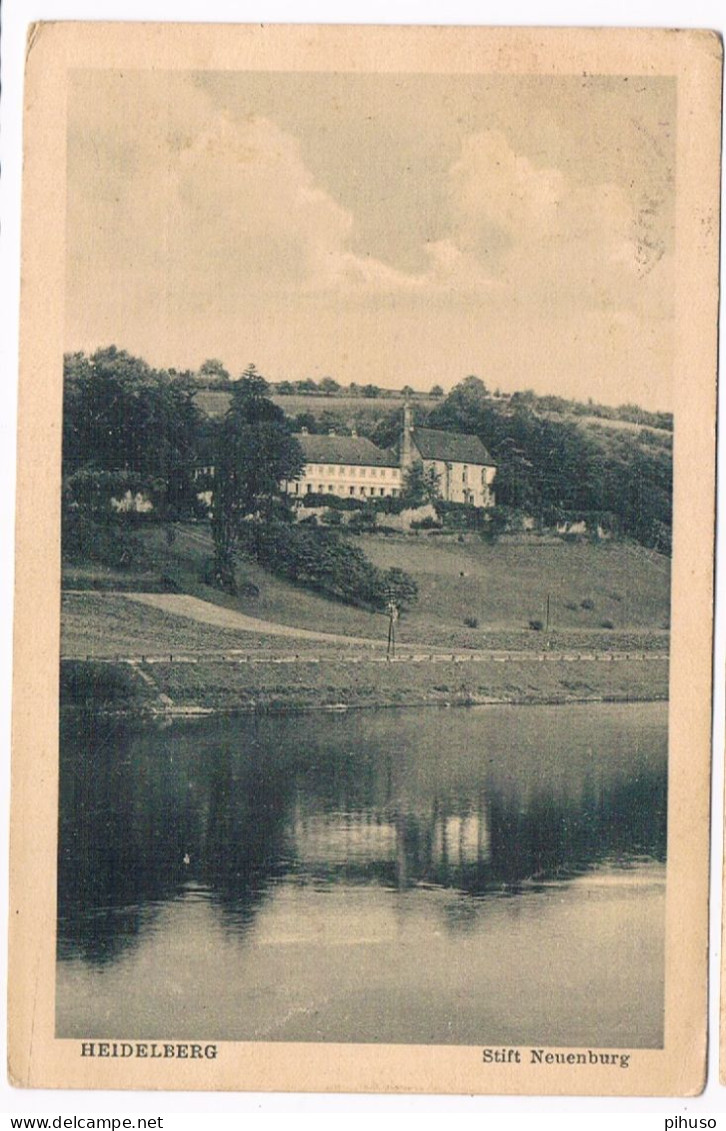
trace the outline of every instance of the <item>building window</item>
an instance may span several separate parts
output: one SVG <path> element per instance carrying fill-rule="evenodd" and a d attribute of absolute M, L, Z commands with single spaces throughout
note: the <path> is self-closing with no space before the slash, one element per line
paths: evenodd
<path fill-rule="evenodd" d="M 379 492 L 380 496 L 384 496 L 385 492 L 385 488 L 381 487 L 379 490 Z"/>
<path fill-rule="evenodd" d="M 312 493 L 312 484 L 307 482 L 306 487 L 306 493 Z"/>
<path fill-rule="evenodd" d="M 468 483 L 468 466 L 464 464 L 462 472 L 462 480 L 464 484 Z"/>
<path fill-rule="evenodd" d="M 353 494 L 354 496 L 355 488 L 354 486 L 350 486 L 349 489 L 349 493 L 352 497 Z"/>

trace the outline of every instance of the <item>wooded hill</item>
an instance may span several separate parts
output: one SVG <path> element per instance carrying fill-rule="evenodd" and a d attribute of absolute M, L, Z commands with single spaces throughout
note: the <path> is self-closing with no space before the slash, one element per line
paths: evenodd
<path fill-rule="evenodd" d="M 524 393 L 497 397 L 476 377 L 467 377 L 446 396 L 411 397 L 416 424 L 479 435 L 497 464 L 496 513 L 491 516 L 492 529 L 515 529 L 528 518 L 541 528 L 584 519 L 590 530 L 605 529 L 667 554 L 670 549 L 672 508 L 672 419 L 666 414 L 648 413 L 632 405 L 603 415 L 601 406 Z M 65 516 L 71 516 L 74 502 L 101 509 L 120 494 L 144 492 L 152 499 L 159 518 L 185 517 L 199 511 L 195 475 L 200 465 L 213 463 L 221 428 L 220 419 L 203 410 L 203 384 L 192 374 L 154 369 L 125 352 L 110 346 L 90 356 L 75 353 L 64 358 L 64 428 L 63 461 Z M 359 432 L 385 448 L 397 444 L 401 426 L 400 402 L 383 396 L 352 397 L 308 393 L 304 396 L 280 395 L 273 398 L 286 412 L 290 430 Z"/>

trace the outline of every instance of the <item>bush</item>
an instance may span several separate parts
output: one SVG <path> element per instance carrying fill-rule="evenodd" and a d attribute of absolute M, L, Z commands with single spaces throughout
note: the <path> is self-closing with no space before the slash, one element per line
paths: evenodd
<path fill-rule="evenodd" d="M 119 569 L 138 568 L 146 564 L 147 556 L 142 543 L 131 531 L 125 519 L 108 518 L 98 522 L 83 509 L 67 509 L 62 515 L 62 556 L 66 562 L 92 562 Z"/>
<path fill-rule="evenodd" d="M 613 621 L 609 619 L 605 619 L 600 622 L 600 628 L 612 630 L 615 626 Z"/>
<path fill-rule="evenodd" d="M 373 514 L 399 514 L 410 506 L 402 497 L 382 496 L 339 496 L 331 494 L 309 492 L 295 500 L 295 505 L 304 509 L 314 507 L 325 507 L 331 510 L 369 512 Z"/>
<path fill-rule="evenodd" d="M 525 528 L 525 513 L 517 508 L 498 505 L 486 511 L 479 511 L 480 521 L 477 527 L 486 541 L 496 542 L 499 537 L 505 534 L 521 533 Z"/>
<path fill-rule="evenodd" d="M 242 533 L 240 547 L 253 557 L 264 567 L 281 576 L 347 603 L 383 610 L 393 600 L 402 611 L 417 599 L 417 586 L 413 578 L 400 569 L 380 570 L 371 563 L 360 549 L 331 529 L 314 529 L 303 524 L 293 527 L 277 523 L 247 523 Z"/>
<path fill-rule="evenodd" d="M 418 595 L 418 586 L 413 578 L 397 567 L 393 567 L 383 572 L 383 582 L 390 600 L 396 604 L 400 610 L 404 610 L 414 604 Z"/>
<path fill-rule="evenodd" d="M 544 623 L 538 619 L 531 619 L 529 622 L 529 628 L 534 631 L 542 631 L 544 627 Z"/>
<path fill-rule="evenodd" d="M 351 515 L 347 524 L 347 528 L 349 532 L 358 534 L 374 532 L 376 528 L 375 514 L 372 512 L 360 511 Z"/>
<path fill-rule="evenodd" d="M 488 529 L 490 522 L 490 512 L 484 510 L 473 505 L 446 501 L 437 499 L 434 504 L 439 519 L 445 529 L 456 531 L 484 531 Z"/>
<path fill-rule="evenodd" d="M 466 627 L 474 629 L 478 628 L 478 618 L 474 617 L 466 617 L 463 622 Z"/>
<path fill-rule="evenodd" d="M 581 601 L 580 606 L 583 610 L 594 610 L 595 606 L 593 599 L 586 598 Z"/>
<path fill-rule="evenodd" d="M 130 666 L 96 661 L 67 660 L 62 662 L 60 668 L 60 698 L 62 706 L 68 706 L 97 708 L 99 704 L 107 704 L 124 705 L 146 695 L 140 682 Z"/>
<path fill-rule="evenodd" d="M 202 584 L 208 585 L 214 587 L 220 587 L 220 578 L 217 576 L 215 558 L 209 557 L 205 561 L 200 571 L 199 578 Z M 250 581 L 245 579 L 238 581 L 235 575 L 235 595 L 242 597 L 255 598 L 259 596 L 259 587 Z"/>

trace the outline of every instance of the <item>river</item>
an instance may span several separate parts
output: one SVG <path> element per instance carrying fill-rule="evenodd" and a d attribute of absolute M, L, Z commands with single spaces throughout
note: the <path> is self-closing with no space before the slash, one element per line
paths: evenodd
<path fill-rule="evenodd" d="M 70 714 L 62 719 L 59 858 L 56 1029 L 58 1037 L 659 1047 L 663 1039 L 666 822 L 667 704 L 642 703 L 372 711 L 271 717 L 221 717 L 169 722 Z"/>

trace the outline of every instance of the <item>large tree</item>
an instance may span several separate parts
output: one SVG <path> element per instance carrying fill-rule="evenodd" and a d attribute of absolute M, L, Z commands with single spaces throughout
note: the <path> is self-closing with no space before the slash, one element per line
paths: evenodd
<path fill-rule="evenodd" d="M 142 490 L 153 496 L 156 507 L 182 509 L 194 504 L 193 476 L 200 416 L 194 404 L 194 384 L 180 377 L 173 379 L 164 370 L 154 370 L 143 360 L 111 346 L 98 350 L 90 357 L 82 353 L 67 355 L 64 360 L 63 471 L 65 480 L 73 480 L 81 470 L 131 474 Z"/>
<path fill-rule="evenodd" d="M 230 381 L 230 376 L 229 372 L 225 367 L 222 361 L 216 358 L 209 358 L 204 361 L 200 367 L 199 372 L 199 377 L 203 379 L 215 381 Z"/>
<path fill-rule="evenodd" d="M 296 479 L 304 467 L 302 449 L 290 431 L 283 411 L 269 399 L 267 382 L 250 366 L 233 388 L 231 402 L 218 430 L 212 505 L 212 530 L 215 554 L 215 575 L 220 585 L 233 592 L 235 588 L 235 553 L 242 522 L 255 515 L 269 517 L 275 499 L 279 498 L 282 481 Z"/>

